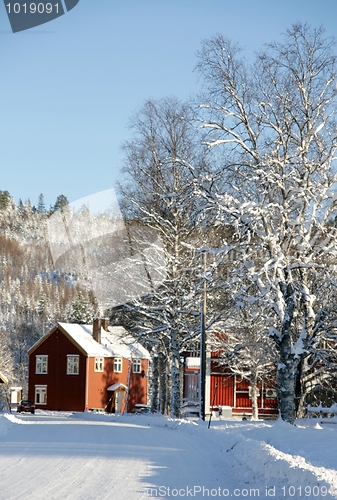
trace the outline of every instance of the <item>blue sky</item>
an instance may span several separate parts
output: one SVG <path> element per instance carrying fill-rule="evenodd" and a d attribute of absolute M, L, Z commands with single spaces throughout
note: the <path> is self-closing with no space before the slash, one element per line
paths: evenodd
<path fill-rule="evenodd" d="M 119 177 L 122 163 L 121 144 L 131 136 L 127 127 L 130 116 L 147 99 L 174 95 L 184 100 L 197 92 L 199 83 L 194 69 L 201 40 L 220 33 L 237 41 L 247 48 L 247 56 L 251 57 L 264 43 L 277 39 L 295 21 L 307 22 L 314 26 L 324 24 L 328 35 L 337 36 L 337 0 L 284 0 L 280 2 L 264 0 L 81 0 L 79 4 L 67 14 L 49 23 L 28 31 L 12 34 L 4 5 L 0 3 L 0 59 L 1 67 L 0 90 L 0 189 L 9 191 L 16 201 L 29 198 L 36 205 L 40 192 L 44 194 L 47 207 L 62 193 L 71 201 L 114 186 Z"/>

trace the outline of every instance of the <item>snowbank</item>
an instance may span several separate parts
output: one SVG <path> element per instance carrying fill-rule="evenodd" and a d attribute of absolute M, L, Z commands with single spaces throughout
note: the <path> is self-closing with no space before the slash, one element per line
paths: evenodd
<path fill-rule="evenodd" d="M 11 423 L 11 419 L 9 419 L 7 414 L 0 414 L 0 436 L 2 436 L 8 433 L 13 427 L 13 423 Z"/>
<path fill-rule="evenodd" d="M 164 467 L 163 456 L 155 460 L 159 465 L 155 471 L 162 471 L 163 482 L 166 477 L 163 471 L 171 469 L 173 481 L 188 484 L 189 478 L 199 477 L 195 467 L 200 462 L 200 470 L 219 484 L 241 485 L 243 489 L 242 499 L 252 490 L 259 491 L 259 498 L 273 497 L 279 499 L 303 498 L 310 499 L 337 499 L 337 473 L 336 468 L 337 426 L 332 423 L 318 424 L 316 419 L 299 421 L 295 427 L 279 420 L 275 422 L 257 421 L 214 420 L 209 430 L 208 423 L 197 420 L 167 418 L 159 415 L 111 415 L 96 413 L 37 412 L 34 416 L 28 415 L 0 414 L 0 440 L 8 442 L 17 434 L 18 424 L 24 432 L 23 425 L 36 425 L 23 434 L 27 439 L 31 435 L 40 440 L 41 433 L 52 443 L 57 442 L 62 433 L 62 428 L 67 428 L 70 438 L 73 434 L 69 424 L 79 437 L 78 449 L 88 445 L 82 444 L 82 435 L 84 440 L 100 427 L 103 433 L 109 432 L 113 442 L 117 444 L 116 438 L 122 431 L 128 433 L 145 433 L 146 443 L 152 453 L 162 453 L 159 441 L 164 434 L 168 440 L 176 444 L 176 449 L 180 448 L 176 443 L 188 443 L 189 449 L 202 450 L 199 458 L 194 458 L 194 470 L 189 464 L 189 460 L 180 459 L 179 471 L 173 474 L 176 458 Z M 118 456 L 124 450 L 112 446 L 107 449 L 105 458 Z M 130 468 L 126 465 L 121 474 L 127 473 Z M 167 438 L 167 432 L 172 432 L 172 438 Z M 236 496 L 231 489 L 228 496 Z M 159 478 L 153 485 L 158 487 Z"/>

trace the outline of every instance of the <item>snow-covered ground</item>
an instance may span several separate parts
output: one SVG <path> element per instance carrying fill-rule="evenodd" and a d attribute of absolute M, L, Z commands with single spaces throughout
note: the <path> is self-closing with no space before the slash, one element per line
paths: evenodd
<path fill-rule="evenodd" d="M 121 500 L 157 498 L 241 498 L 308 499 L 337 498 L 337 424 L 329 423 L 320 424 L 315 419 L 297 422 L 295 427 L 282 422 L 218 420 L 213 421 L 210 430 L 204 422 L 172 419 L 149 415 L 114 415 L 48 412 L 37 412 L 34 416 L 0 413 L 0 500 L 24 499 L 46 499 L 98 500 L 110 498 Z"/>

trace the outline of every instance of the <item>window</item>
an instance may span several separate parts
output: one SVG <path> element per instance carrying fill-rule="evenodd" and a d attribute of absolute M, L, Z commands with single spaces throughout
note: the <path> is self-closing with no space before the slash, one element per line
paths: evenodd
<path fill-rule="evenodd" d="M 134 360 L 133 361 L 133 372 L 136 373 L 141 373 L 141 361 L 140 359 L 136 359 Z"/>
<path fill-rule="evenodd" d="M 47 355 L 43 355 L 41 356 L 36 356 L 36 374 L 47 374 L 48 370 L 48 357 Z"/>
<path fill-rule="evenodd" d="M 98 372 L 103 372 L 103 359 L 105 358 L 100 357 L 96 357 L 95 360 L 95 371 Z"/>
<path fill-rule="evenodd" d="M 68 355 L 67 358 L 67 374 L 73 374 L 78 375 L 79 373 L 79 356 L 77 355 Z"/>
<path fill-rule="evenodd" d="M 38 404 L 43 405 L 47 404 L 47 386 L 35 386 L 35 404 Z"/>
<path fill-rule="evenodd" d="M 122 372 L 122 358 L 114 358 L 114 371 L 117 372 Z"/>

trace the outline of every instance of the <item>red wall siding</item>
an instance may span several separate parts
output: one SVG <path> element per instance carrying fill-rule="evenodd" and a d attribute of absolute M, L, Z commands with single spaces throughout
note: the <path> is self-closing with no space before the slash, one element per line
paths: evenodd
<path fill-rule="evenodd" d="M 249 397 L 249 383 L 247 380 L 241 379 L 238 376 L 236 379 L 236 408 L 245 409 L 251 409 L 252 405 L 251 403 L 251 399 Z M 260 402 L 260 398 L 258 398 L 258 407 L 262 406 L 261 405 Z"/>
<path fill-rule="evenodd" d="M 84 411 L 85 407 L 86 358 L 70 341 L 58 328 L 30 355 L 29 364 L 29 399 L 35 400 L 35 385 L 47 385 L 47 405 L 37 405 L 37 408 L 52 410 Z M 79 355 L 79 375 L 67 375 L 67 354 Z M 48 374 L 35 374 L 36 358 L 39 355 L 48 355 Z"/>
<path fill-rule="evenodd" d="M 104 372 L 95 372 L 95 357 L 89 359 L 89 372 L 88 409 L 93 408 L 105 408 L 112 393 L 107 391 L 108 387 L 116 383 L 121 383 L 127 386 L 128 380 L 129 360 L 123 359 L 121 373 L 114 372 L 114 360 L 111 358 L 104 358 Z M 131 411 L 137 403 L 147 404 L 147 377 L 142 377 L 141 374 L 131 372 L 129 397 L 128 402 L 128 411 Z M 148 360 L 141 360 L 141 370 L 147 373 L 148 364 Z"/>
<path fill-rule="evenodd" d="M 147 404 L 147 388 L 148 380 L 146 375 L 142 377 L 141 373 L 135 373 L 131 372 L 130 389 L 128 403 L 128 410 L 129 412 L 134 408 L 136 404 Z M 148 360 L 141 360 L 141 371 L 147 374 L 148 364 Z"/>
<path fill-rule="evenodd" d="M 236 377 L 225 366 L 217 364 L 218 353 L 211 353 L 211 366 L 210 389 L 210 406 L 212 406 L 215 385 L 218 381 L 218 385 L 215 400 L 214 407 L 223 406 L 231 406 L 233 409 L 233 413 L 245 413 L 249 414 L 251 412 L 252 404 L 249 394 L 249 381 L 242 379 L 238 376 Z M 260 396 L 258 399 L 258 408 L 261 409 L 261 414 L 278 414 L 277 399 L 267 399 L 265 396 L 265 388 L 274 386 L 272 382 L 266 382 L 262 390 L 262 384 L 257 384 L 260 391 Z"/>
<path fill-rule="evenodd" d="M 108 402 L 108 394 L 106 390 L 107 387 L 115 382 L 111 377 L 111 368 L 113 365 L 113 360 L 110 358 L 104 358 L 104 365 L 103 372 L 95 372 L 95 357 L 91 357 L 93 358 L 89 358 L 89 366 L 88 389 L 88 409 L 95 408 L 105 408 Z"/>
<path fill-rule="evenodd" d="M 214 406 L 217 407 L 220 405 L 223 406 L 229 406 L 233 407 L 234 403 L 234 376 L 227 376 L 225 377 L 221 374 L 215 374 L 211 375 L 210 394 L 210 406 L 214 405 L 213 404 L 213 400 L 215 387 L 217 382 Z"/>
<path fill-rule="evenodd" d="M 211 398 L 210 405 L 212 406 L 215 385 L 217 380 L 218 384 L 214 407 L 218 407 L 220 405 L 231 406 L 234 412 L 239 414 L 246 413 L 248 416 L 251 412 L 252 402 L 249 396 L 249 381 L 234 376 L 229 374 L 211 374 Z M 269 414 L 273 415 L 278 413 L 277 399 L 267 399 L 265 396 L 265 391 L 267 387 L 263 387 L 259 383 L 258 388 L 261 394 L 258 398 L 258 406 L 260 414 Z"/>

